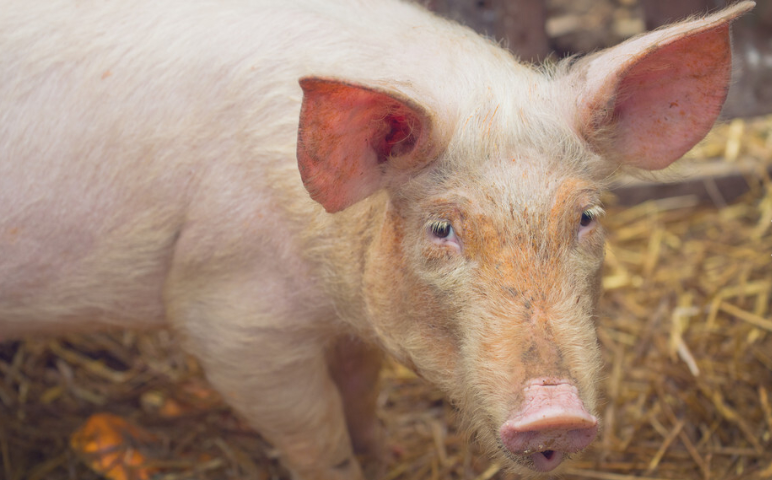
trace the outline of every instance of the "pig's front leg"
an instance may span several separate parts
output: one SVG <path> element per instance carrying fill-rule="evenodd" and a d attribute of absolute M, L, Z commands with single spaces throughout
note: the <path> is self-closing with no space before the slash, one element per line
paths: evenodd
<path fill-rule="evenodd" d="M 376 406 L 379 392 L 378 383 L 383 354 L 380 349 L 352 336 L 342 336 L 336 340 L 330 349 L 328 357 L 330 371 L 342 397 L 348 429 L 355 451 L 374 458 L 380 450 L 380 427 L 376 415 Z"/>
<path fill-rule="evenodd" d="M 329 373 L 324 335 L 310 330 L 304 331 L 296 319 L 277 315 L 278 305 L 255 305 L 255 301 L 248 301 L 242 285 L 229 284 L 205 294 L 199 292 L 194 301 L 169 302 L 172 321 L 186 335 L 187 349 L 198 357 L 210 381 L 232 407 L 247 419 L 252 426 L 280 450 L 283 462 L 297 480 L 358 480 L 362 478 L 361 469 L 353 454 L 342 405 L 341 396 Z"/>
<path fill-rule="evenodd" d="M 353 455 L 340 396 L 335 384 L 329 376 L 323 353 L 319 351 L 314 353 L 293 351 L 296 345 L 283 344 L 278 338 L 269 345 L 263 342 L 254 342 L 250 345 L 239 345 L 202 360 L 208 379 L 220 391 L 231 406 L 245 417 L 252 426 L 280 450 L 285 464 L 297 480 L 353 480 L 362 478 L 360 467 Z"/>

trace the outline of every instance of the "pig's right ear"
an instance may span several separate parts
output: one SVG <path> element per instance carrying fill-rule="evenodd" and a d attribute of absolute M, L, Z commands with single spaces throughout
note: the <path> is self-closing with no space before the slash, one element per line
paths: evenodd
<path fill-rule="evenodd" d="M 304 78 L 299 81 L 304 94 L 301 110 L 297 153 L 298 165 L 303 182 L 311 197 L 318 202 L 329 212 L 337 212 L 365 198 L 390 182 L 423 166 L 431 160 L 431 117 L 422 107 L 399 95 L 334 80 L 315 78 Z"/>
<path fill-rule="evenodd" d="M 581 60 L 572 68 L 571 81 L 579 90 L 577 106 L 577 129 L 599 153 L 616 162 L 648 170 L 663 169 L 678 159 L 707 134 L 720 113 L 729 85 L 731 73 L 731 56 L 729 26 L 732 20 L 753 8 L 754 2 L 745 1 L 705 18 L 692 20 L 651 32 Z"/>

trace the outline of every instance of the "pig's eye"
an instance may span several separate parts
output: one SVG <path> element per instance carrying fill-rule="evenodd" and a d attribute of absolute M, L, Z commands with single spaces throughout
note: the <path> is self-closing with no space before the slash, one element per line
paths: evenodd
<path fill-rule="evenodd" d="M 433 243 L 445 246 L 450 246 L 460 251 L 460 241 L 456 234 L 455 230 L 448 220 L 436 220 L 430 222 L 427 226 L 428 231 Z"/>
<path fill-rule="evenodd" d="M 580 218 L 579 237 L 590 231 L 595 224 L 597 219 L 602 216 L 604 212 L 602 208 L 597 206 L 596 206 L 583 210 Z"/>
<path fill-rule="evenodd" d="M 430 226 L 431 233 L 438 239 L 447 239 L 450 237 L 454 237 L 455 235 L 453 228 L 449 222 L 442 220 L 444 221 L 436 221 L 431 223 Z"/>

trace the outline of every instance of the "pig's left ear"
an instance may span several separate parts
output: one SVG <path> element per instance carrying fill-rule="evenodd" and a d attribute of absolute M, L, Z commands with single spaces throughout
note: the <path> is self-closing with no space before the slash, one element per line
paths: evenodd
<path fill-rule="evenodd" d="M 753 2 L 745 1 L 705 18 L 688 21 L 649 33 L 581 60 L 574 66 L 570 80 L 580 88 L 577 107 L 577 128 L 598 151 L 613 161 L 648 170 L 664 169 L 679 158 L 706 135 L 719 115 L 727 93 L 731 75 L 730 22 L 753 7 Z"/>
<path fill-rule="evenodd" d="M 304 78 L 299 81 L 304 94 L 301 110 L 297 153 L 298 165 L 303 182 L 311 197 L 322 205 L 329 212 L 337 212 L 363 199 L 389 183 L 423 166 L 431 160 L 431 117 L 422 107 L 407 99 L 395 94 L 333 80 L 314 78 Z"/>

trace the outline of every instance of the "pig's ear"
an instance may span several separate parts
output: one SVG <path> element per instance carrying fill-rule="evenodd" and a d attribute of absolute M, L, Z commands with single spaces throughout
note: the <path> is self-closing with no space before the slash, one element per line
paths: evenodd
<path fill-rule="evenodd" d="M 297 155 L 299 168 L 303 182 L 311 197 L 322 205 L 329 212 L 337 212 L 363 199 L 400 176 L 421 167 L 430 161 L 430 148 L 431 118 L 422 107 L 396 94 L 333 80 L 314 78 L 304 78 L 299 81 L 304 94 L 300 117 Z"/>
<path fill-rule="evenodd" d="M 720 113 L 729 85 L 731 73 L 731 58 L 729 28 L 730 22 L 753 7 L 753 2 L 745 1 L 705 18 L 692 20 L 654 31 L 579 61 L 573 68 L 572 80 L 581 84 L 577 110 L 578 129 L 599 152 L 620 163 L 648 170 L 663 169 L 678 159 L 707 134 Z"/>

